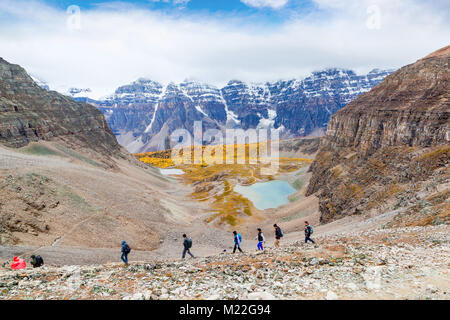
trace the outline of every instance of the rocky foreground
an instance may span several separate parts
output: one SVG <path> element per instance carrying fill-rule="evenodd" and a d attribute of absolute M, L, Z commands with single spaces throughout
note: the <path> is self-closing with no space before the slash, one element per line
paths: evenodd
<path fill-rule="evenodd" d="M 180 261 L 170 261 L 154 263 L 133 263 L 126 267 L 117 264 L 90 266 L 45 267 L 37 270 L 12 271 L 4 268 L 0 270 L 0 299 L 120 299 L 127 300 L 150 299 L 450 299 L 450 281 L 449 267 L 450 259 L 450 226 L 443 225 L 431 227 L 415 227 L 399 229 L 384 229 L 348 234 L 315 237 L 318 245 L 314 246 L 297 243 L 277 249 L 233 255 L 228 253 L 216 256 Z"/>

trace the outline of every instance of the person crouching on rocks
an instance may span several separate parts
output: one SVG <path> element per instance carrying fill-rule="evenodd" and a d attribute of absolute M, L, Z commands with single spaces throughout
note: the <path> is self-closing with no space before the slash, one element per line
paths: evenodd
<path fill-rule="evenodd" d="M 128 255 L 131 251 L 131 249 L 127 243 L 125 242 L 127 241 L 122 241 L 122 246 L 121 250 L 122 254 L 121 259 L 125 264 L 126 265 L 128 265 Z"/>
<path fill-rule="evenodd" d="M 264 251 L 263 243 L 265 243 L 265 238 L 262 232 L 261 228 L 256 229 L 258 230 L 258 234 L 256 238 L 258 240 L 257 249 L 262 251 L 263 249 Z"/>
<path fill-rule="evenodd" d="M 193 254 L 190 251 L 190 250 L 192 247 L 192 240 L 189 238 L 188 238 L 186 234 L 183 234 L 184 241 L 183 244 L 184 248 L 183 250 L 182 259 L 184 259 L 187 253 L 193 258 L 195 258 Z"/>
<path fill-rule="evenodd" d="M 237 248 L 242 254 L 243 252 L 243 251 L 240 246 L 241 246 L 242 240 L 242 236 L 235 231 L 233 231 L 234 239 L 234 248 L 233 253 L 235 253 Z"/>
<path fill-rule="evenodd" d="M 44 263 L 43 258 L 40 256 L 31 255 L 31 266 L 32 264 L 33 268 L 38 268 L 45 264 Z"/>
<path fill-rule="evenodd" d="M 309 241 L 311 241 L 314 245 L 315 243 L 315 241 L 310 238 L 313 232 L 313 227 L 309 225 L 308 221 L 305 221 L 305 226 L 304 230 L 305 234 L 305 244 Z"/>

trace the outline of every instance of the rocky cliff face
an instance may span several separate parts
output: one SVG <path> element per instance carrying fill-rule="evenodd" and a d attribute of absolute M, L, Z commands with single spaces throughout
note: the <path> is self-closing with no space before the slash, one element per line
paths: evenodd
<path fill-rule="evenodd" d="M 308 188 L 308 195 L 319 191 L 321 216 L 323 223 L 345 215 L 363 213 L 384 205 L 391 201 L 402 199 L 407 201 L 420 192 L 429 191 L 437 191 L 437 186 L 446 183 L 449 177 L 448 172 L 450 137 L 449 119 L 450 109 L 450 86 L 449 79 L 450 47 L 446 47 L 431 55 L 401 69 L 388 77 L 380 84 L 367 93 L 362 95 L 331 117 L 328 127 L 327 133 L 313 167 L 313 175 Z M 430 188 L 425 185 L 432 184 Z"/>
<path fill-rule="evenodd" d="M 210 85 L 192 81 L 164 86 L 154 81 L 144 79 L 140 79 L 133 83 L 119 88 L 113 95 L 101 101 L 94 102 L 105 115 L 108 123 L 118 138 L 119 142 L 132 152 L 142 152 L 164 149 L 167 136 L 176 129 L 187 129 L 192 132 L 193 122 L 202 120 L 205 129 L 241 128 L 245 130 L 252 128 L 274 128 L 279 130 L 283 138 L 308 136 L 315 133 L 319 135 L 324 132 L 331 114 L 343 107 L 362 93 L 366 92 L 381 82 L 391 71 L 374 70 L 368 74 L 360 76 L 349 70 L 331 69 L 317 72 L 302 80 L 290 80 L 259 84 L 247 84 L 238 80 L 232 80 L 224 87 L 220 89 Z"/>
<path fill-rule="evenodd" d="M 56 92 L 43 89 L 37 84 L 33 80 L 20 66 L 11 64 L 0 58 L 0 143 L 10 147 L 22 147 L 33 141 L 61 139 L 84 148 L 92 149 L 102 154 L 110 155 L 120 150 L 120 146 L 108 126 L 101 112 L 94 107 L 88 104 L 76 102 L 72 99 Z"/>

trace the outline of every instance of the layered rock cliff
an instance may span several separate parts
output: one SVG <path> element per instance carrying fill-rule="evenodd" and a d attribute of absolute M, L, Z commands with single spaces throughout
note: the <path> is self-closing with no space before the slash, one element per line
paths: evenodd
<path fill-rule="evenodd" d="M 312 169 L 313 174 L 308 189 L 308 194 L 318 193 L 320 200 L 321 221 L 326 222 L 346 215 L 363 213 L 377 208 L 384 207 L 391 202 L 399 203 L 399 198 L 407 201 L 418 194 L 423 194 L 426 183 L 432 184 L 432 189 L 437 190 L 437 185 L 445 184 L 449 177 L 448 172 L 450 137 L 449 117 L 450 113 L 450 86 L 449 79 L 450 47 L 446 47 L 410 65 L 406 66 L 389 76 L 380 84 L 367 93 L 362 95 L 331 117 L 326 135 Z"/>
<path fill-rule="evenodd" d="M 112 155 L 120 150 L 120 146 L 108 126 L 101 112 L 93 106 L 83 103 L 74 101 L 73 99 L 53 91 L 49 91 L 42 88 L 28 75 L 24 69 L 17 65 L 11 64 L 0 58 L 0 143 L 10 147 L 22 147 L 34 141 L 59 139 L 83 148 L 94 150 L 101 154 Z"/>

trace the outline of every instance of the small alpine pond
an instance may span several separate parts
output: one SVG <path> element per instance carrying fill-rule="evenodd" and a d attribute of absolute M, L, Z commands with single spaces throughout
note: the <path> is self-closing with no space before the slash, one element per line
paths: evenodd
<path fill-rule="evenodd" d="M 287 181 L 277 180 L 272 181 L 264 182 L 254 184 L 250 186 L 243 186 L 239 185 L 235 186 L 234 191 L 235 191 L 251 201 L 256 208 L 260 210 L 263 210 L 271 208 L 276 208 L 285 204 L 289 203 L 288 197 L 292 194 L 296 193 L 298 191 L 290 185 Z"/>

